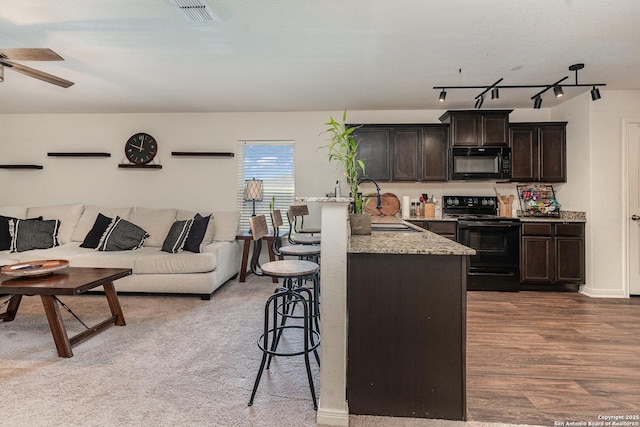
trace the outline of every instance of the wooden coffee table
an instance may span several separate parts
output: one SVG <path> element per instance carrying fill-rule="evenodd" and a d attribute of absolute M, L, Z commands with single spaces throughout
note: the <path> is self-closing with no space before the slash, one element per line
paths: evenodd
<path fill-rule="evenodd" d="M 120 326 L 126 324 L 113 281 L 132 274 L 131 269 L 111 268 L 90 268 L 70 267 L 45 276 L 23 277 L 14 277 L 0 274 L 0 294 L 12 295 L 5 312 L 0 314 L 0 320 L 7 321 L 14 320 L 23 296 L 40 295 L 57 350 L 59 357 L 73 357 L 72 347 L 109 327 L 114 324 Z M 103 321 L 72 337 L 68 337 L 59 308 L 60 301 L 56 296 L 65 295 L 78 295 L 102 285 L 112 316 Z"/>

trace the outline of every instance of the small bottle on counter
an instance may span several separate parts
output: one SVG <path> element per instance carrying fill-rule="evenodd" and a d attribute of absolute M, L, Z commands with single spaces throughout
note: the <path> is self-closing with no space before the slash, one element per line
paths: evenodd
<path fill-rule="evenodd" d="M 336 181 L 335 190 L 335 196 L 336 198 L 340 198 L 341 197 L 340 192 L 340 185 L 339 180 Z"/>
<path fill-rule="evenodd" d="M 422 203 L 420 202 L 419 201 L 416 205 L 416 217 L 421 217 L 422 215 Z"/>

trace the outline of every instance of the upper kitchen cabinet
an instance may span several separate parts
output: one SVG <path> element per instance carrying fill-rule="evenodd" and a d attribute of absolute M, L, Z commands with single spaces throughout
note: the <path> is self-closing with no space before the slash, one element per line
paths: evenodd
<path fill-rule="evenodd" d="M 441 122 L 450 124 L 450 140 L 451 146 L 469 147 L 472 146 L 509 146 L 509 115 L 512 110 L 490 110 L 486 111 L 470 110 L 462 110 L 460 111 L 448 111 L 439 118 Z"/>
<path fill-rule="evenodd" d="M 540 123 L 511 123 L 510 128 L 510 143 L 512 154 L 512 174 L 511 181 L 522 182 L 566 182 L 566 122 L 544 122 Z"/>
<path fill-rule="evenodd" d="M 390 159 L 392 130 L 391 127 L 383 126 L 367 126 L 361 127 L 352 133 L 358 144 L 358 158 L 363 160 L 365 167 L 364 176 L 371 179 L 383 181 L 391 181 Z"/>
<path fill-rule="evenodd" d="M 364 125 L 353 133 L 358 143 L 358 154 L 365 164 L 365 176 L 374 180 L 406 182 L 431 181 L 447 181 L 447 153 L 449 134 L 448 125 L 428 125 L 424 124 L 408 125 Z"/>

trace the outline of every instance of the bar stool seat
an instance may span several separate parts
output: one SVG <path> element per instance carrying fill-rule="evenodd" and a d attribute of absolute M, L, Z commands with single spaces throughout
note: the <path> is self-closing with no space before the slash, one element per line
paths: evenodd
<path fill-rule="evenodd" d="M 263 274 L 273 277 L 283 278 L 292 277 L 299 277 L 312 275 L 317 273 L 319 268 L 318 264 L 314 262 L 301 260 L 279 260 L 277 261 L 269 262 L 260 266 L 262 270 Z"/>

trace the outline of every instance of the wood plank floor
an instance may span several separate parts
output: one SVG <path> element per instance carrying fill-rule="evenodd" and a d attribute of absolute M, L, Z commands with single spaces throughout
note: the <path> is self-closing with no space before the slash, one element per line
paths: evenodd
<path fill-rule="evenodd" d="M 515 293 L 468 291 L 467 344 L 467 420 L 476 421 L 554 426 L 567 426 L 567 422 L 599 423 L 603 421 L 599 416 L 607 415 L 640 416 L 640 298 L 622 299 L 590 298 L 578 293 L 524 292 Z M 640 426 L 640 419 L 624 420 L 627 427 Z"/>

